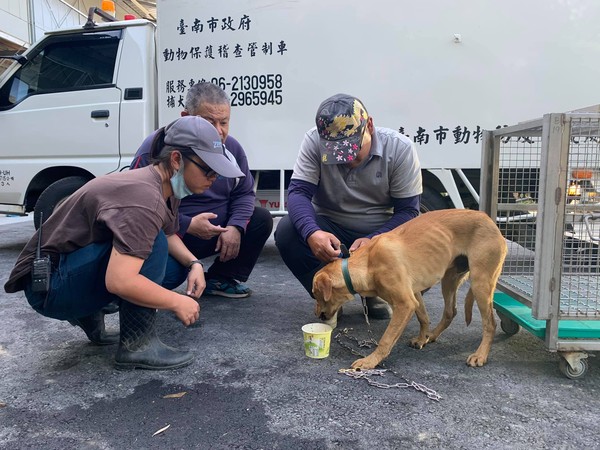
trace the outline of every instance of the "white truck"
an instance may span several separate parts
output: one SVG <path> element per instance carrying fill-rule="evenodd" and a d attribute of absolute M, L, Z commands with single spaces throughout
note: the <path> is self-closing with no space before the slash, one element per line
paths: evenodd
<path fill-rule="evenodd" d="M 145 20 L 105 21 L 91 12 L 86 26 L 52 31 L 16 59 L 0 81 L 0 213 L 21 214 L 48 215 L 60 201 L 94 176 L 126 169 L 143 138 L 179 116 L 188 87 L 202 80 L 218 83 L 230 95 L 232 107 L 231 132 L 244 146 L 257 180 L 257 203 L 279 214 L 285 214 L 285 191 L 303 134 L 313 126 L 316 108 L 324 98 L 342 91 L 361 98 L 377 125 L 392 128 L 408 135 L 416 144 L 422 165 L 424 185 L 421 208 L 477 207 L 482 131 L 529 119 L 551 112 L 562 112 L 598 103 L 593 86 L 600 77 L 600 45 L 597 38 L 600 3 L 593 0 L 506 0 L 502 1 L 436 0 L 417 2 L 405 0 L 372 0 L 368 2 L 329 1 L 237 0 L 221 1 L 157 0 L 157 24 Z"/>

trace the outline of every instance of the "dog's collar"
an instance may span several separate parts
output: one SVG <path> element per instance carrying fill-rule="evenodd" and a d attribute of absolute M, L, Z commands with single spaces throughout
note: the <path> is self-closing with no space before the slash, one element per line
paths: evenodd
<path fill-rule="evenodd" d="M 341 264 L 343 277 L 346 285 L 346 287 L 352 295 L 356 295 L 357 293 L 354 289 L 348 268 L 348 258 L 343 258 Z"/>

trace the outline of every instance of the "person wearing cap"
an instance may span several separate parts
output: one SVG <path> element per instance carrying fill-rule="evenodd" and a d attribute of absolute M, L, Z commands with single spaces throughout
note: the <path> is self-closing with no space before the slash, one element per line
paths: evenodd
<path fill-rule="evenodd" d="M 207 269 L 207 285 L 205 294 L 234 298 L 243 298 L 251 295 L 251 290 L 245 283 L 248 279 L 273 228 L 273 219 L 267 208 L 255 207 L 254 179 L 250 172 L 246 155 L 244 150 L 238 141 L 228 134 L 231 108 L 228 96 L 220 87 L 212 83 L 203 82 L 196 84 L 190 88 L 186 97 L 186 109 L 180 114 L 201 116 L 213 124 L 217 130 L 226 149 L 226 154 L 237 163 L 246 178 L 236 179 L 218 177 L 208 190 L 200 195 L 191 195 L 182 200 L 179 215 L 180 227 L 178 233 L 188 248 L 201 259 L 217 254 L 215 260 Z M 130 167 L 135 168 L 146 166 L 150 163 L 150 147 L 155 134 L 151 134 L 142 144 L 135 155 Z"/>
<path fill-rule="evenodd" d="M 422 184 L 419 160 L 414 145 L 407 137 L 391 129 L 374 127 L 373 120 L 360 100 L 350 95 L 338 94 L 323 101 L 317 110 L 316 125 L 305 134 L 294 168 L 288 190 L 288 216 L 281 218 L 275 233 L 276 244 L 285 263 L 312 297 L 312 278 L 320 268 L 339 257 L 342 243 L 352 252 L 368 242 L 372 237 L 390 230 L 419 215 Z M 378 320 L 391 317 L 391 308 L 380 297 L 367 298 L 369 316 Z"/>
<path fill-rule="evenodd" d="M 214 127 L 201 117 L 182 117 L 161 130 L 155 141 L 157 160 L 154 164 L 140 170 L 115 173 L 93 179 L 65 200 L 44 223 L 23 249 L 4 287 L 10 293 L 22 290 L 33 309 L 47 317 L 67 321 L 82 328 L 92 342 L 101 345 L 120 343 L 115 358 L 117 369 L 172 369 L 185 366 L 193 360 L 192 353 L 164 345 L 157 336 L 155 324 L 157 309 L 171 310 L 186 327 L 198 320 L 200 308 L 196 300 L 205 288 L 204 270 L 196 255 L 189 251 L 177 235 L 179 203 L 182 198 L 193 193 L 199 194 L 208 189 L 219 174 L 225 177 L 239 177 L 244 175 L 224 154 L 220 138 Z M 41 256 L 50 260 L 51 270 L 48 287 L 32 281 L 32 261 L 37 257 L 38 239 Z M 119 302 L 120 335 L 105 331 L 103 308 L 115 300 Z M 178 293 L 164 281 L 170 272 L 187 272 L 186 296 Z"/>

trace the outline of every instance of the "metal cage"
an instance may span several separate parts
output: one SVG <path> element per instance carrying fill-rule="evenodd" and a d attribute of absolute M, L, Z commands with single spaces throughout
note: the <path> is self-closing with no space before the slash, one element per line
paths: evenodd
<path fill-rule="evenodd" d="M 497 288 L 506 295 L 496 295 L 495 306 L 502 321 L 502 328 L 510 334 L 516 329 L 514 324 L 522 325 L 545 340 L 548 349 L 562 354 L 561 370 L 572 379 L 587 371 L 586 350 L 600 351 L 600 326 L 597 322 L 600 318 L 600 259 L 597 251 L 600 241 L 600 138 L 600 108 L 594 107 L 576 112 L 545 115 L 540 119 L 483 133 L 481 208 L 494 218 L 506 239 L 509 250 Z"/>

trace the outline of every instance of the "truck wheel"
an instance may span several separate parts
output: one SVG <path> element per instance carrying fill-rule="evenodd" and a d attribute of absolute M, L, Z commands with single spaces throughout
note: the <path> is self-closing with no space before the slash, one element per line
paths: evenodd
<path fill-rule="evenodd" d="M 435 210 L 446 209 L 450 208 L 450 206 L 445 198 L 437 192 L 429 187 L 424 187 L 421 197 L 420 209 L 422 213 Z"/>
<path fill-rule="evenodd" d="M 87 183 L 88 179 L 80 176 L 71 176 L 59 180 L 51 184 L 42 192 L 37 201 L 34 208 L 34 225 L 37 230 L 41 223 L 40 218 L 43 214 L 43 221 L 45 221 L 64 200 L 81 187 Z"/>

